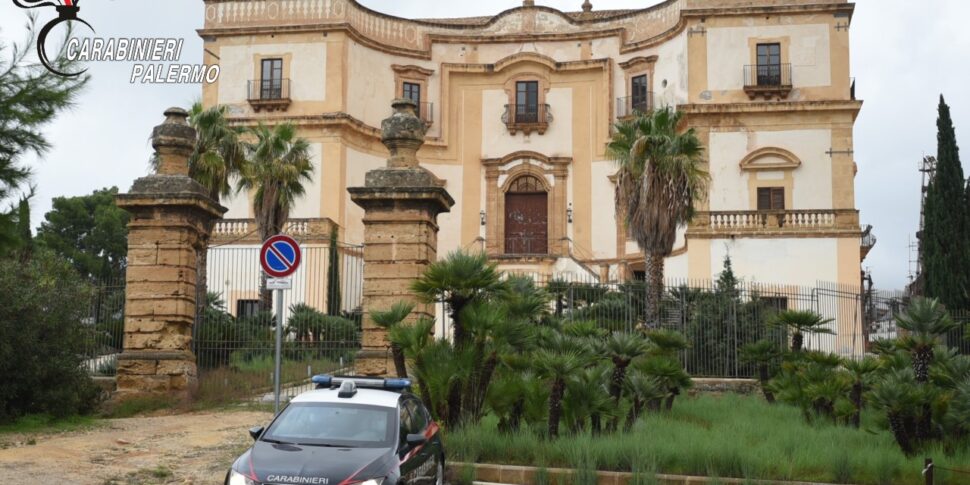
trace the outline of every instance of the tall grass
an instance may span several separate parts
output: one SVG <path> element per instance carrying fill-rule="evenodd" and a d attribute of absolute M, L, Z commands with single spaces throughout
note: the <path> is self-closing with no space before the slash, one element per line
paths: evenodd
<path fill-rule="evenodd" d="M 515 434 L 507 435 L 497 431 L 497 420 L 489 417 L 477 425 L 454 430 L 446 435 L 446 444 L 452 460 L 472 462 L 529 465 L 539 463 L 551 467 L 582 468 L 576 457 L 583 457 L 582 463 L 595 463 L 599 470 L 639 472 L 638 483 L 651 483 L 643 476 L 653 472 L 738 478 L 813 481 L 867 485 L 921 485 L 922 457 L 907 458 L 899 450 L 891 435 L 877 424 L 875 416 L 865 415 L 862 430 L 824 423 L 807 424 L 798 409 L 783 404 L 769 405 L 760 398 L 734 395 L 714 396 L 702 395 L 679 403 L 671 413 L 648 415 L 629 433 L 593 437 L 588 433 L 563 437 L 553 441 L 546 440 L 537 429 L 526 428 Z M 948 457 L 940 450 L 931 450 L 927 455 L 954 465 L 970 463 L 970 450 L 963 449 Z"/>
<path fill-rule="evenodd" d="M 273 383 L 274 359 L 271 354 L 248 359 L 234 359 L 231 365 L 202 371 L 199 377 L 199 388 L 196 397 L 197 401 L 210 405 L 227 404 L 253 398 L 272 389 Z M 338 371 L 341 364 L 324 358 L 302 360 L 284 359 L 281 364 L 281 382 L 284 387 L 306 381 L 311 375 Z"/>

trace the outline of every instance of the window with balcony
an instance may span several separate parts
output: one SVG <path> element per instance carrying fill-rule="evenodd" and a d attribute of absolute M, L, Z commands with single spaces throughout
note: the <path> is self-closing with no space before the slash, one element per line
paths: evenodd
<path fill-rule="evenodd" d="M 417 106 L 416 115 L 430 124 L 431 120 L 430 115 L 431 107 L 422 102 L 422 88 L 421 84 L 413 82 L 403 82 L 402 89 L 402 94 L 404 98 L 414 101 Z"/>
<path fill-rule="evenodd" d="M 785 189 L 782 187 L 761 187 L 757 189 L 757 209 L 760 211 L 766 211 L 785 210 Z"/>
<path fill-rule="evenodd" d="M 431 97 L 428 91 L 429 82 L 434 71 L 414 65 L 395 65 L 390 66 L 395 74 L 395 89 L 394 96 L 398 98 L 405 98 L 414 101 L 416 105 L 416 115 L 430 126 L 433 122 L 433 103 L 428 101 Z"/>
<path fill-rule="evenodd" d="M 249 94 L 248 99 L 252 107 L 258 112 L 264 109 L 269 111 L 284 110 L 290 103 L 289 80 L 284 78 L 284 71 L 283 58 L 270 58 L 261 60 L 260 67 L 260 78 L 249 83 Z"/>
<path fill-rule="evenodd" d="M 533 131 L 543 134 L 548 127 L 548 123 L 552 120 L 548 105 L 543 102 L 544 94 L 538 80 L 524 80 L 514 82 L 514 91 L 511 95 L 511 104 L 507 105 L 502 118 L 512 135 L 521 130 L 527 134 Z"/>
<path fill-rule="evenodd" d="M 744 84 L 745 90 L 753 100 L 756 96 L 763 96 L 767 99 L 777 96 L 784 99 L 790 92 L 792 87 L 791 70 L 791 63 L 782 63 L 782 44 L 775 42 L 770 43 L 760 43 L 756 45 L 755 58 L 756 64 L 745 66 Z"/>

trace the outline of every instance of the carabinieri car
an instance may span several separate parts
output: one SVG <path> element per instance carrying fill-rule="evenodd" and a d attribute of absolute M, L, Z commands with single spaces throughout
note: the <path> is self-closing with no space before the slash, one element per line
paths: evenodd
<path fill-rule="evenodd" d="M 420 400 L 409 392 L 410 381 L 406 379 L 381 379 L 320 375 L 312 377 L 317 389 L 297 395 L 266 428 L 258 427 L 249 430 L 256 443 L 234 462 L 225 479 L 225 485 L 387 485 L 408 484 L 443 485 L 445 457 L 439 429 Z"/>

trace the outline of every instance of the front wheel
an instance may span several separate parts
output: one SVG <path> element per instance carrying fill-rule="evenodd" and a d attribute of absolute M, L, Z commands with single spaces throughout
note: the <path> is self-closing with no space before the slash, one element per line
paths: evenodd
<path fill-rule="evenodd" d="M 438 485 L 444 485 L 445 463 L 443 454 L 438 460 L 437 469 L 437 474 L 435 484 Z"/>

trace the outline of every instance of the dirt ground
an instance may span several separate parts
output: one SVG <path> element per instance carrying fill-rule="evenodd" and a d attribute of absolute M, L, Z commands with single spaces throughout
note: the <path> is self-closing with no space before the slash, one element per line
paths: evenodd
<path fill-rule="evenodd" d="M 106 420 L 87 430 L 53 434 L 0 436 L 0 483 L 27 484 L 70 484 L 87 485 L 222 484 L 229 465 L 251 442 L 247 429 L 256 425 L 266 425 L 272 413 L 249 411 L 223 411 L 152 417 Z"/>

